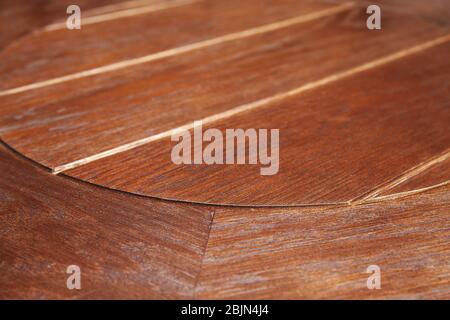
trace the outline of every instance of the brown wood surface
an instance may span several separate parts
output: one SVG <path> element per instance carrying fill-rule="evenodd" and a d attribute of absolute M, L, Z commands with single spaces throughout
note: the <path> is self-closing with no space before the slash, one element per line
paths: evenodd
<path fill-rule="evenodd" d="M 448 33 L 450 29 L 418 18 L 404 17 L 395 11 L 385 14 L 385 29 L 380 32 L 369 33 L 365 25 L 366 15 L 361 7 L 302 24 L 228 43 L 221 44 L 157 61 L 21 93 L 0 97 L 1 109 L 0 132 L 2 139 L 19 152 L 40 163 L 53 168 L 144 138 L 187 123 L 289 90 L 326 77 Z"/>
<path fill-rule="evenodd" d="M 147 198 L 131 197 L 126 194 L 106 190 L 69 179 L 55 176 L 39 167 L 33 165 L 1 146 L 0 151 L 0 191 L 0 298 L 56 299 L 63 298 L 156 298 L 161 299 L 192 298 L 196 281 L 200 268 L 214 208 L 164 202 Z M 67 266 L 77 264 L 82 270 L 82 291 L 71 291 L 66 288 Z"/>
<path fill-rule="evenodd" d="M 47 1 L 49 0 L 0 0 L 0 28 L 1 32 L 0 43 L 0 50 L 13 42 L 26 35 L 53 22 L 61 19 L 66 16 L 66 8 L 74 2 L 70 0 Z M 90 10 L 97 10 L 97 15 L 100 9 L 106 6 L 123 2 L 123 0 L 76 0 L 77 4 L 81 7 L 85 15 L 89 15 Z M 1 67 L 5 67 L 2 63 Z"/>
<path fill-rule="evenodd" d="M 450 221 L 448 217 L 450 202 L 450 188 L 447 186 L 415 197 L 365 205 L 322 208 L 281 208 L 277 209 L 219 208 L 216 212 L 196 291 L 199 298 L 267 299 L 355 299 L 414 299 L 437 298 L 448 299 L 450 291 L 450 246 Z M 366 286 L 367 275 L 366 270 L 369 265 L 378 265 L 382 271 L 381 290 L 368 290 Z"/>
<path fill-rule="evenodd" d="M 414 190 L 422 190 L 432 188 L 435 186 L 445 183 L 449 183 L 450 173 L 450 160 L 448 157 L 447 159 L 435 164 L 429 168 L 413 176 L 381 193 L 379 195 L 386 196 L 392 194 L 414 192 Z"/>
<path fill-rule="evenodd" d="M 450 247 L 449 122 L 448 40 L 327 83 L 301 93 L 210 124 L 220 128 L 277 126 L 281 128 L 282 158 L 279 177 L 256 177 L 260 167 L 170 167 L 170 140 L 163 139 L 53 175 L 49 169 L 107 150 L 197 119 L 335 75 L 448 34 L 449 30 L 449 1 L 379 1 L 383 11 L 383 30 L 370 32 L 365 27 L 367 1 L 358 1 L 355 8 L 298 25 L 200 49 L 136 66 L 17 93 L 0 96 L 0 137 L 10 145 L 0 144 L 0 299 L 97 299 L 108 298 L 217 299 L 224 298 L 351 299 L 450 299 Z M 21 1 L 0 0 L 1 29 L 0 56 L 0 78 L 15 82 L 1 81 L 5 89 L 50 75 L 77 71 L 75 64 L 62 68 L 60 62 L 80 60 L 82 68 L 102 67 L 104 63 L 92 61 L 87 55 L 107 63 L 147 52 L 154 44 L 138 44 L 148 30 L 133 38 L 125 30 L 154 24 L 158 18 L 198 14 L 203 19 L 184 21 L 193 27 L 180 38 L 161 39 L 160 44 L 177 46 L 177 41 L 194 41 L 247 24 L 298 15 L 276 4 L 263 10 L 258 1 L 241 1 L 234 12 L 232 2 L 199 3 L 113 21 L 120 24 L 111 29 L 124 37 L 108 41 L 108 35 L 96 35 L 102 24 L 86 25 L 90 37 L 70 34 L 85 44 L 75 49 L 84 54 L 76 57 L 63 42 L 61 29 L 41 32 L 46 26 L 64 22 L 66 2 L 57 0 Z M 167 2 L 163 0 L 123 1 L 79 0 L 86 18 Z M 242 205 L 261 204 L 272 206 L 268 208 L 205 205 L 156 199 L 148 195 L 214 203 L 228 201 Z M 82 269 L 82 290 L 68 290 L 66 268 L 73 263 Z M 382 290 L 367 290 L 367 266 L 376 264 L 381 268 Z M 303 9 L 320 10 L 347 2 L 339 0 L 299 2 L 282 0 Z M 115 53 L 109 56 L 105 51 L 89 51 L 89 43 L 102 38 Z M 223 8 L 222 12 L 205 19 L 205 8 Z M 261 17 L 247 16 L 252 7 L 261 11 Z M 316 206 L 276 207 L 297 202 Z M 33 52 L 35 45 L 49 48 L 43 52 Z M 33 65 L 32 56 L 48 62 Z M 114 47 L 121 39 L 131 46 Z"/>
<path fill-rule="evenodd" d="M 79 32 L 74 32 L 65 28 L 38 32 L 32 34 L 11 46 L 1 55 L 2 65 L 0 69 L 1 79 L 0 91 L 77 72 L 112 63 L 135 58 L 165 50 L 278 21 L 333 7 L 324 3 L 292 0 L 249 0 L 244 2 L 237 0 L 220 1 L 214 0 L 207 1 L 199 0 L 175 0 L 180 6 L 135 15 L 112 21 L 108 20 L 83 26 Z M 74 44 L 70 48 L 66 47 L 68 42 Z M 159 1 L 168 4 L 172 1 Z"/>
<path fill-rule="evenodd" d="M 179 165 L 172 162 L 170 155 L 175 142 L 168 138 L 159 142 L 152 143 L 69 170 L 66 174 L 91 182 L 121 190 L 164 198 L 230 205 L 293 205 L 343 203 L 354 199 L 397 177 L 405 171 L 447 150 L 450 145 L 450 110 L 449 87 L 441 84 L 450 82 L 449 44 L 444 44 L 420 53 L 350 77 L 272 104 L 212 123 L 203 129 L 217 128 L 223 132 L 232 124 L 234 128 L 276 128 L 280 130 L 280 168 L 277 174 L 270 176 L 260 176 L 260 165 Z M 440 183 L 450 178 L 450 172 L 444 169 Z"/>
<path fill-rule="evenodd" d="M 355 206 L 334 206 L 319 208 L 281 208 L 263 209 L 190 206 L 141 198 L 99 188 L 52 175 L 18 157 L 2 146 L 0 164 L 4 177 L 1 181 L 1 231 L 0 298 L 178 298 L 354 298 L 448 298 L 450 269 L 448 262 L 450 229 L 448 214 L 450 188 L 446 186 L 411 197 Z M 80 293 L 65 289 L 65 268 L 75 261 L 82 266 L 83 274 L 83 289 Z M 382 290 L 373 292 L 365 289 L 365 267 L 377 263 L 383 270 Z M 205 254 L 210 218 L 214 211 L 214 221 Z"/>

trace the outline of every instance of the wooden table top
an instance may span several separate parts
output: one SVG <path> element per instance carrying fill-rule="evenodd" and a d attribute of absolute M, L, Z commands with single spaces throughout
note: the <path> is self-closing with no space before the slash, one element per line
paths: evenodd
<path fill-rule="evenodd" d="M 0 27 L 4 36 L 0 41 L 0 191 L 0 298 L 192 298 L 295 299 L 450 298 L 450 5 L 447 1 L 378 1 L 382 11 L 382 30 L 367 30 L 367 1 L 263 0 L 198 0 L 78 1 L 82 11 L 82 29 L 69 31 L 65 25 L 67 1 L 5 1 L 0 1 Z M 279 170 L 275 175 L 261 175 L 259 166 L 241 165 L 174 164 L 171 159 L 172 134 L 184 130 L 194 134 L 193 121 L 203 121 L 203 129 L 254 128 L 276 128 L 280 131 Z M 83 290 L 68 290 L 66 268 L 73 263 L 82 268 Z M 367 290 L 367 266 L 378 265 L 382 271 L 382 290 Z"/>

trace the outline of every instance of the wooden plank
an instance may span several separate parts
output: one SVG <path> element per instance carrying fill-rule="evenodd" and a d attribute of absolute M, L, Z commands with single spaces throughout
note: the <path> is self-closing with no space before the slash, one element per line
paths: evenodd
<path fill-rule="evenodd" d="M 132 67 L 25 92 L 17 95 L 0 97 L 0 132 L 3 139 L 16 150 L 30 158 L 52 168 L 69 163 L 154 135 L 183 124 L 282 92 L 287 91 L 378 58 L 418 44 L 448 32 L 447 27 L 439 28 L 418 18 L 402 19 L 402 15 L 396 12 L 384 13 L 384 29 L 380 32 L 367 31 L 365 24 L 366 12 L 358 8 L 310 22 L 180 55 Z"/>
<path fill-rule="evenodd" d="M 210 0 L 174 0 L 170 1 L 158 1 L 162 4 L 150 6 L 148 12 L 143 8 L 133 10 L 134 14 L 130 16 L 82 26 L 81 30 L 69 30 L 65 28 L 44 30 L 34 33 L 10 47 L 0 58 L 2 62 L 0 69 L 0 91 L 54 78 L 125 60 L 131 59 L 223 35 L 244 30 L 332 7 L 332 5 L 312 1 L 280 0 L 275 2 L 268 0 L 249 0 L 245 1 L 231 0 L 226 1 Z M 60 12 L 60 18 L 66 17 L 65 10 Z M 146 13 L 140 15 L 140 10 Z"/>
<path fill-rule="evenodd" d="M 407 170 L 447 150 L 450 145 L 450 103 L 447 84 L 450 80 L 449 43 L 445 43 L 419 53 L 304 93 L 228 118 L 210 124 L 202 129 L 217 128 L 224 134 L 227 128 L 280 129 L 280 167 L 277 175 L 261 176 L 260 165 L 180 165 L 172 163 L 171 152 L 176 143 L 167 138 L 69 170 L 66 174 L 94 183 L 130 192 L 164 198 L 206 203 L 242 205 L 293 205 L 343 203 L 358 197 L 397 177 Z"/>
<path fill-rule="evenodd" d="M 447 186 L 422 195 L 383 203 L 327 208 L 217 208 L 196 292 L 198 299 L 450 299 L 450 273 L 448 240 L 450 236 L 450 221 L 447 216 L 450 203 L 450 187 Z M 381 272 L 381 290 L 369 290 L 366 285 L 369 275 L 366 271 L 369 265 L 379 265 Z"/>
<path fill-rule="evenodd" d="M 33 165 L 0 146 L 0 261 L 0 299 L 6 299 L 117 298 L 192 298 L 196 279 L 206 243 L 213 209 L 185 204 L 169 203 L 112 191 L 56 176 Z M 80 266 L 82 275 L 82 290 L 68 290 L 66 286 L 66 268 L 74 264 Z"/>

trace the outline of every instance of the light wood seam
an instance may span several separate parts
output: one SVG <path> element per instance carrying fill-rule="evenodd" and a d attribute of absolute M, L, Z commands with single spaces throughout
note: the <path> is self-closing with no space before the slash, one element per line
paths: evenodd
<path fill-rule="evenodd" d="M 114 71 L 166 58 L 216 45 L 257 35 L 289 27 L 294 25 L 308 22 L 349 9 L 355 5 L 351 2 L 339 5 L 329 9 L 322 10 L 273 23 L 222 36 L 178 47 L 136 58 L 122 61 L 91 69 L 55 78 L 37 82 L 30 84 L 2 91 L 0 91 L 0 97 L 10 95 L 16 94 L 49 86 L 96 75 Z"/>
<path fill-rule="evenodd" d="M 61 176 L 71 180 L 73 179 L 82 183 L 109 190 L 115 192 L 130 194 L 137 197 L 142 197 L 158 199 L 159 200 L 190 204 L 196 204 L 212 208 L 212 222 L 214 219 L 216 211 L 215 207 L 228 208 L 257 208 L 261 209 L 268 208 L 277 208 L 281 209 L 288 208 L 320 208 L 324 209 L 343 208 L 350 206 L 355 206 L 369 204 L 375 202 L 385 202 L 400 199 L 412 195 L 418 194 L 445 186 L 450 184 L 450 180 L 432 186 L 384 196 L 377 197 L 363 201 L 356 202 L 349 201 L 343 202 L 307 204 L 281 205 L 229 205 L 231 204 L 224 205 L 187 201 L 157 197 L 132 193 L 118 189 L 114 189 L 106 186 L 93 183 L 70 176 L 68 176 L 63 173 Z M 17 156 L 28 162 L 37 168 L 42 169 L 49 172 L 48 168 L 16 151 L 4 141 L 0 139 L 0 144 L 2 145 Z"/>
<path fill-rule="evenodd" d="M 373 190 L 363 195 L 349 201 L 349 203 L 357 204 L 360 203 L 365 203 L 373 200 L 386 199 L 394 198 L 417 193 L 435 188 L 446 184 L 450 181 L 446 181 L 439 184 L 423 188 L 382 196 L 378 196 L 382 193 L 391 190 L 395 187 L 402 183 L 407 181 L 416 176 L 428 170 L 432 167 L 449 159 L 450 159 L 450 149 L 448 149 L 441 154 L 426 161 L 416 166 L 411 168 L 400 175 L 391 181 L 387 183 L 381 185 L 377 187 Z"/>
<path fill-rule="evenodd" d="M 82 18 L 82 26 L 84 26 L 99 23 L 118 19 L 125 18 L 148 13 L 164 10 L 176 7 L 187 5 L 205 1 L 206 0 L 174 0 L 170 2 L 153 3 L 152 4 L 135 8 L 131 8 L 97 15 L 90 16 Z M 59 23 L 55 23 L 47 26 L 42 29 L 45 32 L 49 32 L 66 28 L 66 22 L 61 22 Z"/>
<path fill-rule="evenodd" d="M 377 202 L 384 202 L 390 200 L 395 200 L 403 198 L 409 196 L 418 194 L 445 186 L 450 184 L 450 180 L 448 180 L 441 183 L 434 185 L 422 188 L 407 191 L 390 194 L 383 196 L 378 196 L 368 199 L 360 203 L 363 204 Z"/>
<path fill-rule="evenodd" d="M 447 42 L 450 40 L 450 34 L 446 35 L 407 49 L 402 50 L 390 55 L 363 64 L 345 71 L 333 74 L 317 81 L 311 82 L 292 90 L 278 94 L 236 107 L 223 112 L 206 117 L 201 120 L 203 125 L 214 122 L 276 102 L 328 84 L 351 76 L 380 66 L 405 57 Z M 56 174 L 87 164 L 100 159 L 133 149 L 151 142 L 156 141 L 187 130 L 193 129 L 195 125 L 191 122 L 184 125 L 141 139 L 116 147 L 94 155 L 65 164 L 53 168 L 52 172 Z"/>
<path fill-rule="evenodd" d="M 89 16 L 89 17 L 101 15 L 118 11 L 129 9 L 139 8 L 162 3 L 174 1 L 175 0 L 132 0 L 130 1 L 124 1 L 116 3 L 110 5 L 106 5 L 90 9 L 84 12 L 84 16 Z M 55 21 L 54 25 L 55 24 L 60 21 Z M 209 1 L 205 0 L 203 1 Z"/>

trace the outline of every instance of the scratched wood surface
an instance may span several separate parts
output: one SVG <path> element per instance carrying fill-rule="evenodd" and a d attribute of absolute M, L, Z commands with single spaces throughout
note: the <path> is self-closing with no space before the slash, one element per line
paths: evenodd
<path fill-rule="evenodd" d="M 207 0 L 168 7 L 165 0 L 111 1 L 79 1 L 86 17 L 104 21 L 85 25 L 81 35 L 61 29 L 68 3 L 61 1 L 0 1 L 0 71 L 0 137 L 10 146 L 0 144 L 0 299 L 99 298 L 207 298 L 320 298 L 371 299 L 375 298 L 450 299 L 449 150 L 449 112 L 448 61 L 449 1 L 379 1 L 383 9 L 383 31 L 370 33 L 365 28 L 365 0 L 346 8 L 348 1 L 289 1 L 277 2 L 239 1 L 240 10 L 233 10 L 234 3 Z M 205 126 L 221 128 L 276 125 L 287 133 L 278 177 L 265 181 L 248 167 L 170 168 L 170 141 L 163 137 L 90 161 L 88 157 L 147 138 L 196 120 L 312 84 L 311 88 L 293 97 L 264 104 L 246 112 L 225 116 Z M 85 77 L 45 82 L 75 72 L 98 68 L 174 48 L 176 55 Z M 310 17 L 299 23 L 217 43 L 179 53 L 177 48 L 300 16 Z M 74 292 L 66 289 L 66 267 L 73 263 L 82 266 L 82 290 Z M 375 263 L 382 269 L 382 289 L 373 291 L 366 289 L 366 268 Z M 127 30 L 139 30 L 139 26 L 154 26 L 170 37 L 141 44 L 139 40 L 156 35 L 149 30 L 131 37 Z M 89 161 L 64 168 L 55 176 L 50 170 L 87 157 Z M 73 51 L 64 44 L 64 35 L 83 43 Z M 300 204 L 327 205 L 261 208 L 250 205 Z M 199 205 L 189 201 L 239 204 L 251 207 Z M 377 59 L 401 54 L 389 62 L 372 65 Z M 109 50 L 91 50 L 99 38 Z M 177 39 L 177 22 L 189 27 Z M 38 86 L 11 92 L 4 91 L 29 84 Z M 150 196 L 179 199 L 185 202 L 159 200 Z M 248 15 L 252 8 L 260 10 L 260 17 Z M 367 70 L 351 70 L 368 63 Z M 116 23 L 109 30 L 106 20 Z M 302 155 L 310 160 L 298 163 Z M 334 78 L 349 71 L 349 76 Z"/>

